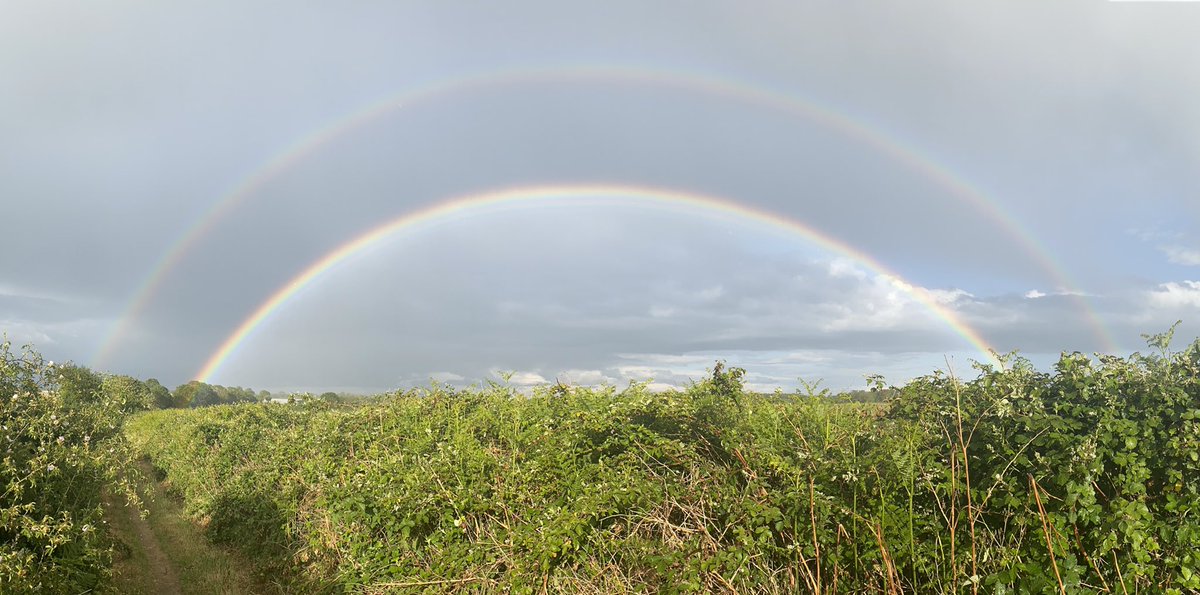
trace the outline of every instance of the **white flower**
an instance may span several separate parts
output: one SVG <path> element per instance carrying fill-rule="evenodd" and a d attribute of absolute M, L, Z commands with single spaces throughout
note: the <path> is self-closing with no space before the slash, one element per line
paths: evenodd
<path fill-rule="evenodd" d="M 57 443 L 61 445 L 62 444 L 65 442 L 65 437 L 63 436 L 59 436 L 56 441 Z"/>
<path fill-rule="evenodd" d="M 48 464 L 47 466 L 47 470 L 48 472 L 52 472 L 56 470 L 56 466 L 52 464 Z"/>

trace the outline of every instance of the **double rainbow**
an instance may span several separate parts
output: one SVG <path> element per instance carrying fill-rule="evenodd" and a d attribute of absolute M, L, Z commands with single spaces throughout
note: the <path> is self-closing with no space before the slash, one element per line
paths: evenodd
<path fill-rule="evenodd" d="M 336 139 L 376 121 L 406 106 L 413 107 L 453 95 L 497 87 L 542 83 L 643 85 L 707 94 L 786 114 L 829 128 L 897 162 L 944 190 L 946 195 L 969 205 L 1007 234 L 1031 262 L 1036 264 L 1054 285 L 1076 301 L 1104 349 L 1115 353 L 1117 346 L 1083 294 L 1073 289 L 1076 285 L 1043 246 L 994 200 L 912 143 L 907 143 L 836 110 L 806 99 L 762 89 L 746 83 L 702 75 L 643 70 L 633 68 L 577 67 L 479 74 L 434 82 L 413 88 L 368 105 L 301 137 L 240 180 L 202 217 L 181 233 L 178 240 L 168 247 L 133 294 L 123 312 L 93 358 L 93 367 L 103 367 L 139 316 L 151 302 L 173 269 L 223 220 L 266 185 L 300 164 Z M 864 254 L 794 221 L 807 238 L 866 264 L 878 262 Z M 724 210 L 748 215 L 765 213 L 724 200 L 715 201 L 727 205 Z M 457 199 L 428 207 L 410 216 L 440 212 Z M 757 218 L 779 220 L 775 215 Z M 330 254 L 341 252 L 345 244 Z M 828 238 L 825 244 L 815 238 Z M 284 287 L 296 285 L 294 280 Z"/>

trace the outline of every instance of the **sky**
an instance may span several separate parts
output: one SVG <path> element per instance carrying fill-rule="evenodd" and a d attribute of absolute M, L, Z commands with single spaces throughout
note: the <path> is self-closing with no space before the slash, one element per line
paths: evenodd
<path fill-rule="evenodd" d="M 51 358 L 177 385 L 192 379 L 257 389 L 372 392 L 430 384 L 539 383 L 687 385 L 720 360 L 745 368 L 751 389 L 861 388 L 870 373 L 896 383 L 946 367 L 970 377 L 973 363 L 1014 350 L 1045 369 L 1063 352 L 1130 354 L 1177 321 L 1180 348 L 1200 335 L 1200 37 L 1200 4 L 1172 2 L 601 2 L 130 2 L 93 3 L 7 0 L 0 5 L 0 333 Z"/>

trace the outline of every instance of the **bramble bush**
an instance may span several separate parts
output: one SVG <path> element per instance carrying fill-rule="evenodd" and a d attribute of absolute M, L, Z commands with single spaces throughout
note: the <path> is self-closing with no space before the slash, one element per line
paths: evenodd
<path fill-rule="evenodd" d="M 149 456 L 214 539 L 241 547 L 305 590 L 372 592 L 682 592 L 1179 593 L 1200 591 L 1200 523 L 1195 513 L 1200 482 L 1200 342 L 1171 353 L 1170 332 L 1148 338 L 1154 352 L 1122 358 L 1064 354 L 1051 372 L 1040 372 L 1016 355 L 1003 356 L 1003 367 L 977 364 L 972 380 L 943 370 L 891 389 L 888 403 L 842 403 L 815 388 L 798 395 L 755 395 L 742 390 L 742 370 L 717 364 L 711 377 L 680 391 L 652 393 L 643 385 L 594 389 L 553 385 L 524 396 L 502 383 L 466 390 L 437 387 L 388 395 L 372 405 L 348 407 L 312 399 L 297 405 L 242 405 L 137 414 L 125 427 L 137 449 Z"/>
<path fill-rule="evenodd" d="M 136 395 L 124 395 L 124 380 L 98 377 L 83 367 L 54 365 L 29 348 L 15 354 L 7 341 L 0 342 L 0 530 L 0 593 L 79 593 L 106 589 L 111 569 L 112 544 L 103 521 L 100 503 L 102 490 L 129 487 L 120 472 L 132 459 L 120 430 L 126 411 L 137 409 Z"/>

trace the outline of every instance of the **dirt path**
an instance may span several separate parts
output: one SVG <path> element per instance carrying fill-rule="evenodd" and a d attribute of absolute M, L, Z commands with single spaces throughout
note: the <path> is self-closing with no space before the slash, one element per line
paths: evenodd
<path fill-rule="evenodd" d="M 127 574 L 134 570 L 140 575 L 137 582 L 154 593 L 160 593 L 164 595 L 182 595 L 178 574 L 147 520 L 142 518 L 136 507 L 121 504 L 114 504 L 116 514 L 123 513 L 127 522 L 126 527 L 132 528 L 132 537 L 136 538 L 136 545 L 130 544 L 130 548 L 137 548 L 141 550 L 137 566 L 127 565 L 117 568 Z M 135 561 L 132 555 L 127 561 Z"/>
<path fill-rule="evenodd" d="M 256 579 L 249 564 L 230 551 L 211 544 L 204 536 L 201 530 L 184 516 L 181 506 L 154 478 L 153 470 L 148 463 L 142 463 L 139 470 L 148 480 L 138 488 L 148 513 L 144 520 L 135 507 L 126 506 L 122 496 L 109 494 L 104 500 L 105 514 L 112 533 L 119 543 L 114 556 L 114 585 L 119 593 L 154 595 L 229 594 L 274 593 L 278 590 Z"/>

